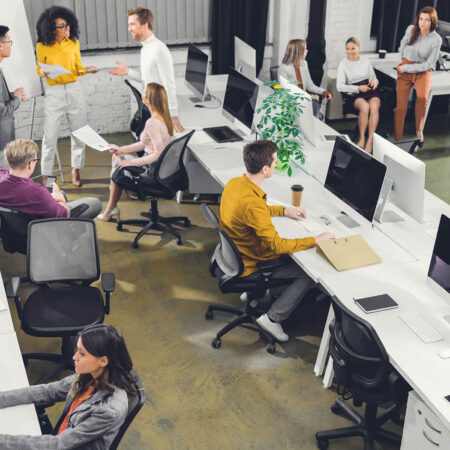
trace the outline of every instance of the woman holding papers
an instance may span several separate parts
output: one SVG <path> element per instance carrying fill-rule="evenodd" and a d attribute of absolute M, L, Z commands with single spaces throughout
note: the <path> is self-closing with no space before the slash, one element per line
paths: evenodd
<path fill-rule="evenodd" d="M 45 180 L 53 171 L 54 159 L 61 120 L 66 116 L 71 132 L 85 125 L 87 121 L 83 92 L 78 82 L 78 76 L 97 72 L 96 66 L 82 67 L 78 37 L 79 33 L 78 20 L 72 11 L 66 8 L 58 6 L 53 6 L 43 11 L 37 22 L 37 48 L 38 74 L 47 80 L 44 107 L 45 111 L 44 134 L 42 144 L 41 170 Z M 71 141 L 71 151 L 72 183 L 76 186 L 81 186 L 80 169 L 84 167 L 85 161 L 85 147 L 80 141 L 72 136 Z M 49 68 L 43 69 L 40 64 L 62 66 L 57 68 Z M 62 73 L 64 68 L 66 73 L 54 77 L 55 73 Z"/>
<path fill-rule="evenodd" d="M 173 134 L 173 125 L 169 110 L 168 99 L 166 91 L 163 86 L 156 83 L 148 83 L 142 96 L 144 104 L 148 106 L 151 113 L 151 117 L 147 122 L 138 142 L 121 147 L 111 144 L 111 152 L 114 153 L 113 158 L 113 168 L 112 177 L 110 185 L 110 195 L 108 203 L 103 213 L 97 216 L 97 218 L 104 221 L 109 221 L 113 216 L 120 217 L 120 212 L 117 204 L 121 196 L 123 189 L 130 190 L 136 192 L 137 185 L 126 168 L 132 166 L 138 166 L 145 167 L 146 171 L 145 176 L 151 183 L 154 178 L 154 166 L 164 149 L 170 141 Z M 134 156 L 134 153 L 143 149 L 145 154 L 141 157 Z"/>

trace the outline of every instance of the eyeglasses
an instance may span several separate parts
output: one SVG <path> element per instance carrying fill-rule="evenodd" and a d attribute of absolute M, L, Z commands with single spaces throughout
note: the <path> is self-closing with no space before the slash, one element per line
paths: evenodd
<path fill-rule="evenodd" d="M 13 43 L 13 41 L 11 40 L 7 41 L 1 41 L 1 43 L 10 44 L 11 47 Z"/>
<path fill-rule="evenodd" d="M 327 226 L 331 224 L 332 223 L 332 219 L 327 215 L 323 215 L 318 218 L 322 219 L 324 222 L 326 226 L 327 224 Z"/>
<path fill-rule="evenodd" d="M 67 23 L 62 25 L 56 26 L 55 25 L 55 29 L 59 29 L 61 30 L 66 29 L 71 26 Z"/>
<path fill-rule="evenodd" d="M 36 165 L 40 160 L 40 158 L 36 158 L 29 160 L 29 162 L 27 163 L 36 162 Z"/>

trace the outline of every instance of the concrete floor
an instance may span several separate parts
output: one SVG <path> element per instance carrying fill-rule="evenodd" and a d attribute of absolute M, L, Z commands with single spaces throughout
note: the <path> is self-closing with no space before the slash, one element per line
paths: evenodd
<path fill-rule="evenodd" d="M 156 232 L 141 239 L 139 249 L 130 248 L 137 229 L 129 227 L 127 232 L 116 232 L 115 224 L 96 221 L 98 233 L 102 272 L 115 272 L 117 283 L 112 299 L 111 313 L 105 320 L 121 329 L 125 337 L 136 368 L 143 381 L 149 399 L 123 439 L 121 448 L 130 450 L 149 449 L 277 449 L 284 448 L 317 449 L 314 434 L 318 430 L 350 425 L 347 420 L 331 413 L 330 408 L 336 397 L 334 390 L 323 390 L 321 381 L 313 375 L 313 366 L 328 307 L 325 301 L 318 304 L 308 297 L 285 325 L 292 339 L 286 344 L 277 346 L 277 354 L 269 355 L 265 349 L 265 344 L 256 333 L 239 328 L 222 339 L 222 348 L 215 350 L 210 346 L 215 334 L 229 319 L 225 314 L 216 314 L 214 321 L 205 321 L 204 314 L 209 303 L 222 303 L 241 306 L 238 295 L 223 295 L 208 271 L 208 262 L 217 241 L 216 233 L 203 218 L 198 204 L 188 199 L 180 206 L 174 201 L 160 201 L 161 215 L 188 215 L 193 225 L 187 229 L 180 227 L 185 243 L 180 247 L 166 235 L 161 236 Z M 63 187 L 70 199 L 96 194 L 105 205 L 109 191 L 107 187 L 110 164 L 110 155 L 87 149 L 87 166 L 82 172 L 83 188 L 76 188 L 66 183 Z M 443 164 L 449 165 L 448 147 L 425 158 L 428 170 L 427 188 L 449 201 L 448 178 L 442 177 Z M 14 309 L 13 314 L 22 351 L 59 351 L 59 340 L 28 337 L 22 332 Z M 7 254 L 0 250 L 0 269 L 4 277 L 25 274 L 25 256 Z M 122 218 L 137 218 L 149 205 L 139 201 L 123 199 L 119 204 Z M 362 439 L 354 438 L 331 442 L 330 449 L 362 449 Z M 32 361 L 27 369 L 30 382 L 34 382 L 50 365 Z M 59 141 L 66 174 L 69 179 L 68 139 Z M 130 143 L 130 134 L 104 136 L 109 142 L 119 144 Z M 61 409 L 61 405 L 48 409 L 54 422 Z M 218 208 L 211 199 L 207 200 L 217 212 Z M 30 286 L 22 290 L 25 299 Z M 376 449 L 397 447 L 376 445 Z"/>

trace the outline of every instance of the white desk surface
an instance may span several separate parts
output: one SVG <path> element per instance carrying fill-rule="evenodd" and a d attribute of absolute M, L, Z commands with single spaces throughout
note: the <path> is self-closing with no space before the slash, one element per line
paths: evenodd
<path fill-rule="evenodd" d="M 441 359 L 437 353 L 444 348 L 450 348 L 450 325 L 444 320 L 444 316 L 450 314 L 450 299 L 446 301 L 436 294 L 426 281 L 428 266 L 425 262 L 415 262 L 408 264 L 391 266 L 387 265 L 375 265 L 352 271 L 322 276 L 321 281 L 322 285 L 340 299 L 348 308 L 373 325 L 385 348 L 393 365 L 426 403 L 443 421 L 446 427 L 450 430 L 450 404 L 444 397 L 450 394 L 450 359 Z M 442 341 L 426 344 L 421 341 L 400 318 L 400 314 L 417 311 L 446 339 Z M 387 293 L 399 304 L 398 308 L 370 314 L 366 314 L 354 303 L 353 299 L 376 295 Z"/>
<path fill-rule="evenodd" d="M 8 302 L 4 288 L 3 281 L 2 277 L 0 272 L 0 335 L 6 333 L 10 333 L 14 332 L 14 327 L 11 316 Z M 6 308 L 2 307 L 6 305 Z"/>

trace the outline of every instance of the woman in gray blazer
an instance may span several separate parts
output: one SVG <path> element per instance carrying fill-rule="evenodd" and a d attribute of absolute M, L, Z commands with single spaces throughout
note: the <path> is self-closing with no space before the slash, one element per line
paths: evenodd
<path fill-rule="evenodd" d="M 288 42 L 283 60 L 278 70 L 278 75 L 281 76 L 289 81 L 296 83 L 302 89 L 310 94 L 313 100 L 313 107 L 314 115 L 318 116 L 320 108 L 320 97 L 330 100 L 332 98 L 332 94 L 324 89 L 315 85 L 310 75 L 307 61 L 305 59 L 308 52 L 305 39 L 293 39 Z"/>
<path fill-rule="evenodd" d="M 33 386 L 0 393 L 0 409 L 28 403 L 43 404 L 66 400 L 60 419 L 50 435 L 33 436 L 13 435 L 0 435 L 0 448 L 11 450 L 62 450 L 80 448 L 87 450 L 105 450 L 109 448 L 127 415 L 128 409 L 127 393 L 134 393 L 134 379 L 130 373 L 132 362 L 121 333 L 114 326 L 103 324 L 86 327 L 79 335 L 74 359 L 76 375 L 67 377 L 60 381 L 47 384 Z"/>

